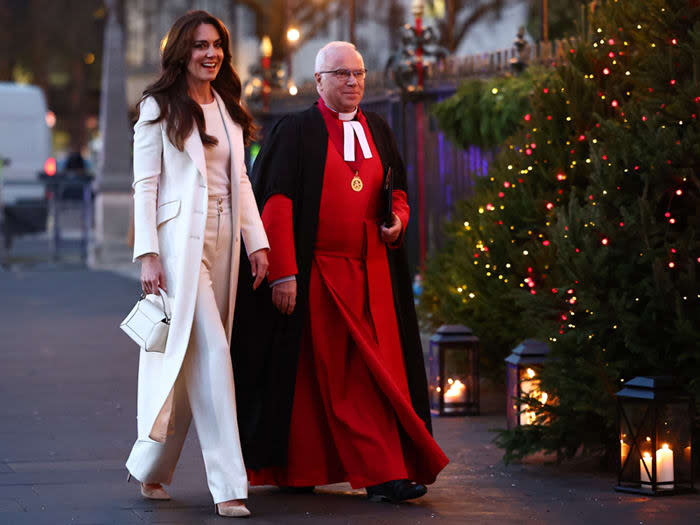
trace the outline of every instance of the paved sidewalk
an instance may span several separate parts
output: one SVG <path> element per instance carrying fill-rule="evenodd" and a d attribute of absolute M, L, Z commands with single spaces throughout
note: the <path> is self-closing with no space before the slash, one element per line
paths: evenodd
<path fill-rule="evenodd" d="M 173 501 L 158 503 L 142 500 L 136 484 L 126 485 L 124 462 L 135 437 L 137 351 L 117 325 L 138 296 L 136 281 L 111 273 L 61 269 L 41 272 L 0 272 L 0 524 L 37 525 L 86 524 L 181 524 L 226 523 L 225 518 L 215 518 L 194 431 L 190 433 L 172 487 Z M 452 461 L 425 498 L 406 505 L 376 504 L 365 501 L 363 491 L 352 491 L 347 484 L 322 487 L 317 495 L 287 496 L 272 488 L 252 488 L 248 505 L 255 514 L 249 523 L 272 524 L 443 524 L 476 523 L 510 524 L 527 523 L 558 524 L 700 524 L 700 496 L 682 496 L 652 499 L 614 493 L 612 477 L 581 468 L 530 464 L 505 467 L 500 460 L 501 453 L 491 442 L 491 429 L 503 426 L 502 400 L 487 397 L 486 415 L 476 418 L 435 419 L 435 436 Z"/>

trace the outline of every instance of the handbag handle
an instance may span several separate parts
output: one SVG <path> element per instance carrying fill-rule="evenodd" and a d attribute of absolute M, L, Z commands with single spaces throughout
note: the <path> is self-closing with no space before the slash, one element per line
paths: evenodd
<path fill-rule="evenodd" d="M 165 320 L 166 324 L 170 324 L 171 319 L 172 315 L 170 308 L 170 300 L 167 294 L 163 289 L 159 287 L 160 295 L 162 302 L 166 318 Z"/>
<path fill-rule="evenodd" d="M 160 292 L 160 296 L 163 306 L 165 317 L 165 323 L 169 325 L 171 320 L 172 314 L 170 308 L 170 301 L 168 296 L 166 292 L 162 288 L 158 287 L 158 289 Z M 142 291 L 140 298 L 144 300 L 147 294 Z"/>

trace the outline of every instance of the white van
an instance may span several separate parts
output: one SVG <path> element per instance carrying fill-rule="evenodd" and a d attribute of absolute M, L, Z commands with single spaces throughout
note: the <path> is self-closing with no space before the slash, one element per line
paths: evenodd
<path fill-rule="evenodd" d="M 4 208 L 0 221 L 8 243 L 8 236 L 44 231 L 46 227 L 46 210 L 45 189 L 38 177 L 40 173 L 45 172 L 49 175 L 55 174 L 55 161 L 52 157 L 51 131 L 46 122 L 47 107 L 43 93 L 39 87 L 4 82 L 0 82 L 0 158 L 3 162 L 0 172 L 0 208 Z"/>

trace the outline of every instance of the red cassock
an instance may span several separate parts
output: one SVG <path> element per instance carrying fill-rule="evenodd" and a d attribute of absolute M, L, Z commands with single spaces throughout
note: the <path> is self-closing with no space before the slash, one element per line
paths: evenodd
<path fill-rule="evenodd" d="M 248 472 L 251 485 L 311 486 L 347 481 L 355 488 L 406 478 L 423 483 L 431 483 L 449 461 L 413 409 L 410 398 L 394 304 L 385 244 L 380 237 L 381 196 L 383 179 L 382 164 L 364 117 L 358 115 L 371 149 L 372 158 L 364 160 L 358 146 L 355 163 L 347 163 L 342 156 L 342 121 L 320 102 L 319 106 L 329 131 L 329 142 L 309 288 L 309 301 L 308 314 L 299 356 L 288 446 L 288 461 L 285 467 L 274 467 Z M 292 218 L 292 201 L 278 193 L 266 202 L 262 217 L 271 244 L 269 282 L 296 273 Z M 404 191 L 393 191 L 393 208 L 405 229 L 409 216 L 409 209 Z M 350 185 L 356 173 L 363 182 L 362 191 L 356 191 Z"/>

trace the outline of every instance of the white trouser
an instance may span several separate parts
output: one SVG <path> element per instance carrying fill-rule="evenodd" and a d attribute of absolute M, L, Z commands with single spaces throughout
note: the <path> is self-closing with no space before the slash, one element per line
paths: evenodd
<path fill-rule="evenodd" d="M 179 376 L 175 383 L 171 431 L 165 443 L 136 441 L 126 465 L 132 475 L 141 482 L 170 484 L 192 418 L 202 450 L 209 489 L 216 503 L 230 500 L 247 498 L 248 483 L 241 450 L 237 420 L 232 365 L 224 325 L 228 312 L 232 239 L 230 197 L 210 197 L 207 216 L 204 246 L 191 337 Z"/>

